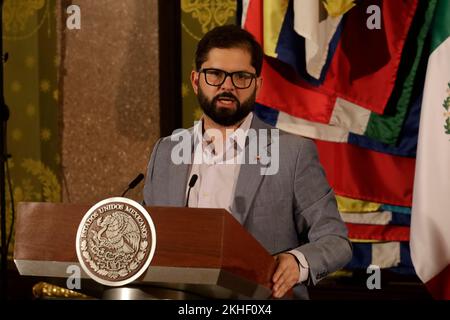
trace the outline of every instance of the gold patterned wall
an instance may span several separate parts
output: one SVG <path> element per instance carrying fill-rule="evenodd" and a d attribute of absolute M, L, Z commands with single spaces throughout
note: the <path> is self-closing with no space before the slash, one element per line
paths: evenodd
<path fill-rule="evenodd" d="M 194 121 L 198 119 L 202 113 L 198 105 L 197 99 L 192 89 L 190 82 L 190 73 L 195 67 L 194 61 L 196 45 L 206 32 L 219 25 L 234 24 L 236 20 L 236 0 L 181 0 L 181 16 L 182 38 L 182 91 L 183 113 L 183 127 L 187 128 L 192 126 Z"/>
<path fill-rule="evenodd" d="M 15 203 L 22 201 L 43 201 L 60 202 L 61 194 L 59 135 L 58 120 L 59 108 L 58 103 L 59 95 L 57 78 L 59 62 L 56 49 L 57 40 L 56 31 L 56 12 L 55 1 L 45 0 L 5 0 L 4 4 L 3 25 L 3 37 L 4 51 L 9 53 L 9 60 L 4 64 L 5 76 L 5 100 L 10 110 L 10 119 L 8 123 L 8 150 L 12 157 L 8 162 L 11 174 L 12 189 Z M 7 203 L 7 225 L 8 231 L 11 224 L 11 214 L 10 195 L 9 190 L 6 195 Z M 10 257 L 13 249 L 12 244 L 9 249 Z"/>

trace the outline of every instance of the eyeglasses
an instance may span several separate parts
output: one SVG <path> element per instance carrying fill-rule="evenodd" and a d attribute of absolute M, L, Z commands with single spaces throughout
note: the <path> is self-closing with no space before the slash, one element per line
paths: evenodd
<path fill-rule="evenodd" d="M 234 86 L 239 89 L 245 89 L 250 87 L 254 78 L 257 78 L 257 75 L 249 72 L 242 71 L 238 71 L 230 73 L 223 70 L 211 68 L 200 69 L 199 73 L 205 73 L 205 80 L 208 85 L 215 86 L 221 86 L 229 75 Z"/>

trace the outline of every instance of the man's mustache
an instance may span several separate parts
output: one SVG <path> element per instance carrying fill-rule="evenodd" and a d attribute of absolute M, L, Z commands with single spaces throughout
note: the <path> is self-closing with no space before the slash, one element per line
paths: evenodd
<path fill-rule="evenodd" d="M 239 101 L 233 94 L 226 92 L 219 94 L 216 96 L 215 95 L 214 102 L 215 102 L 220 99 L 222 98 L 226 98 L 234 100 L 235 102 L 239 102 Z"/>

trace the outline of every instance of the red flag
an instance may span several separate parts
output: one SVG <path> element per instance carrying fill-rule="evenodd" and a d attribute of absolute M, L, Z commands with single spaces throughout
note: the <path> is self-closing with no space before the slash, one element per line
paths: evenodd
<path fill-rule="evenodd" d="M 275 106 L 277 110 L 285 112 L 293 116 L 312 121 L 328 124 L 333 110 L 336 98 L 330 94 L 327 94 L 319 90 L 315 90 L 293 73 L 291 73 L 292 78 L 292 82 L 287 81 L 279 72 L 284 66 L 271 59 L 270 63 L 265 59 L 262 70 L 263 88 L 258 95 L 257 102 L 267 106 Z M 276 69 L 270 64 L 277 64 Z M 269 90 L 266 88 L 272 88 Z"/>
<path fill-rule="evenodd" d="M 410 227 L 406 226 L 384 225 L 357 224 L 350 223 L 346 223 L 348 231 L 348 237 L 353 240 L 365 240 L 388 241 L 410 241 Z"/>
<path fill-rule="evenodd" d="M 374 112 L 382 114 L 394 87 L 404 45 L 418 4 L 418 0 L 391 1 L 373 0 L 360 3 L 347 13 L 343 32 L 338 46 L 327 74 L 323 87 L 335 92 L 340 97 Z M 366 12 L 369 5 L 374 5 L 381 8 L 381 15 L 382 23 L 380 29 L 369 29 L 366 24 L 369 16 Z"/>
<path fill-rule="evenodd" d="M 358 147 L 353 145 L 316 140 L 320 160 L 326 173 L 329 182 L 333 188 L 336 194 L 353 198 L 394 205 L 411 207 L 412 202 L 412 195 L 415 163 L 415 159 L 411 158 L 390 155 Z"/>

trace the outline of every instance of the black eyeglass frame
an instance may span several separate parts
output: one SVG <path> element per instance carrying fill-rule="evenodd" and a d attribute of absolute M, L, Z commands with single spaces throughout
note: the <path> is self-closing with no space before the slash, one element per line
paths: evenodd
<path fill-rule="evenodd" d="M 259 77 L 255 74 L 247 71 L 239 71 L 231 72 L 231 73 L 220 69 L 214 68 L 203 68 L 198 71 L 199 73 L 203 73 L 205 77 L 205 81 L 208 85 L 218 87 L 222 86 L 223 84 L 226 80 L 228 76 L 231 78 L 232 83 L 236 88 L 241 89 L 245 89 L 249 88 L 252 84 L 254 79 L 256 79 Z M 214 71 L 223 72 L 225 75 L 221 83 L 217 84 L 212 84 L 208 82 L 207 78 L 207 74 L 205 74 L 209 71 Z M 237 86 L 233 78 L 234 73 L 235 74 L 240 74 L 238 73 L 243 73 L 248 75 L 251 76 L 251 80 L 248 86 L 244 87 L 240 86 Z"/>

